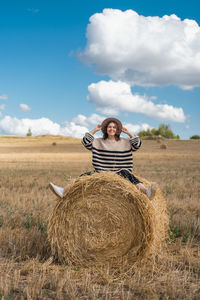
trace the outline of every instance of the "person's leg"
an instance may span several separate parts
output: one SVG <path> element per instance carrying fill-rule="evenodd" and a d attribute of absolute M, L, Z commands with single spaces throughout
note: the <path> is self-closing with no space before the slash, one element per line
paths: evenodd
<path fill-rule="evenodd" d="M 136 184 L 136 187 L 145 194 L 147 195 L 150 200 L 152 200 L 155 196 L 157 188 L 158 188 L 157 184 L 158 183 L 152 182 L 150 186 L 147 188 L 141 183 Z"/>
<path fill-rule="evenodd" d="M 150 186 L 146 189 L 146 194 L 150 200 L 153 200 L 155 196 L 156 192 L 158 188 L 158 186 L 156 182 L 152 182 Z"/>
<path fill-rule="evenodd" d="M 145 188 L 141 181 L 137 178 L 131 173 L 127 170 L 121 170 L 117 172 L 115 172 L 119 175 L 127 179 L 132 183 L 136 185 L 138 185 L 138 189 L 140 187 L 142 191 L 142 189 L 146 189 Z"/>
<path fill-rule="evenodd" d="M 74 183 L 76 179 L 72 179 L 70 182 L 63 187 L 59 186 L 56 185 L 51 182 L 50 182 L 49 186 L 53 193 L 60 198 L 61 198 L 65 197 L 67 193 L 69 190 L 70 186 Z M 87 172 L 80 175 L 80 177 L 83 176 L 91 175 L 95 172 L 92 171 L 91 172 Z"/>
<path fill-rule="evenodd" d="M 64 186 L 64 190 L 63 197 L 65 197 L 70 188 L 70 186 L 74 183 L 76 179 L 71 179 L 69 183 Z"/>
<path fill-rule="evenodd" d="M 145 186 L 144 187 L 143 183 L 140 182 L 140 183 L 135 184 L 137 188 L 138 189 L 144 193 L 146 194 L 146 190 L 147 190 Z"/>
<path fill-rule="evenodd" d="M 51 190 L 54 194 L 60 198 L 61 198 L 65 197 L 71 185 L 74 183 L 75 179 L 74 179 L 72 180 L 68 183 L 68 184 L 63 187 L 59 186 L 56 185 L 51 182 L 50 182 L 49 186 Z"/>
<path fill-rule="evenodd" d="M 51 182 L 50 181 L 49 186 L 50 188 L 53 193 L 60 198 L 63 198 L 64 194 L 64 188 L 60 186 L 58 186 L 54 184 Z"/>
<path fill-rule="evenodd" d="M 136 188 L 138 189 L 146 195 L 147 195 L 150 200 L 152 200 L 155 196 L 156 191 L 157 187 L 157 185 L 156 183 L 152 183 L 147 189 L 142 182 L 131 173 L 129 171 L 125 170 L 120 170 L 122 171 L 117 172 L 117 174 L 125 178 L 126 178 L 134 184 L 135 184 Z"/>

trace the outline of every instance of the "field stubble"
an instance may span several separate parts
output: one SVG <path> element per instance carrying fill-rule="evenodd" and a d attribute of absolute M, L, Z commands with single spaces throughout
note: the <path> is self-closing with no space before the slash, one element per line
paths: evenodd
<path fill-rule="evenodd" d="M 144 263 L 134 267 L 129 273 L 117 277 L 112 270 L 89 268 L 78 268 L 71 266 L 64 266 L 53 261 L 47 239 L 47 228 L 48 216 L 55 203 L 55 197 L 49 190 L 48 186 L 49 180 L 62 185 L 79 174 L 92 169 L 90 161 L 90 153 L 83 149 L 77 140 L 49 137 L 35 138 L 0 138 L 0 186 L 1 190 L 0 201 L 0 294 L 3 299 L 141 299 L 200 299 L 200 203 L 199 199 L 200 191 L 200 141 L 167 141 L 167 149 L 161 150 L 157 141 L 144 141 L 143 146 L 134 156 L 135 173 L 151 181 L 157 181 L 166 198 L 170 217 L 170 228 L 165 250 L 153 259 L 152 257 Z M 56 145 L 51 145 L 54 140 Z"/>

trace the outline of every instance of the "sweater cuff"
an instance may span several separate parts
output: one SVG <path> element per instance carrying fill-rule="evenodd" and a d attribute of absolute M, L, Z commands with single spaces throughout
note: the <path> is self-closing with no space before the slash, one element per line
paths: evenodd
<path fill-rule="evenodd" d="M 88 141 L 92 142 L 94 139 L 94 137 L 91 133 L 87 132 L 86 134 L 85 132 L 85 137 L 86 137 Z"/>
<path fill-rule="evenodd" d="M 135 136 L 137 137 L 131 138 L 130 139 L 131 144 L 132 144 L 137 147 L 139 146 L 141 142 L 139 136 Z"/>

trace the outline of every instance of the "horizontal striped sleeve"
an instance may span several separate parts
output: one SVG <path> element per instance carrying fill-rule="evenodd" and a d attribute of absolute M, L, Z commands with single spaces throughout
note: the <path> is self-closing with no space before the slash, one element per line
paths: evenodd
<path fill-rule="evenodd" d="M 83 138 L 82 141 L 82 143 L 86 149 L 91 151 L 92 149 L 92 143 L 94 139 L 94 136 L 91 134 L 87 132 Z"/>
<path fill-rule="evenodd" d="M 134 137 L 136 138 L 132 138 L 130 139 L 131 147 L 132 151 L 137 151 L 140 147 L 142 144 L 142 142 L 138 136 Z"/>

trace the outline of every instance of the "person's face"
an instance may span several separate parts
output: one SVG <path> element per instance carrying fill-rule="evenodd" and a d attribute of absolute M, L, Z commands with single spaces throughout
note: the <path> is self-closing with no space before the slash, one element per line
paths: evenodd
<path fill-rule="evenodd" d="M 107 133 L 109 137 L 114 137 L 116 133 L 117 129 L 116 124 L 112 122 L 108 124 L 107 129 Z"/>

